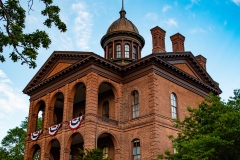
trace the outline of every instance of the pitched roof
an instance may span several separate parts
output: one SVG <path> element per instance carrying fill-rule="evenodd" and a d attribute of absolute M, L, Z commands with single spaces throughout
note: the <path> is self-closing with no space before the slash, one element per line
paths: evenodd
<path fill-rule="evenodd" d="M 93 67 L 88 71 L 82 73 L 82 76 L 86 75 L 90 70 L 99 74 L 107 74 L 103 71 L 107 71 L 117 76 L 110 78 L 114 81 L 117 81 L 123 83 L 127 83 L 133 79 L 126 78 L 130 74 L 138 72 L 140 75 L 146 66 L 155 66 L 151 70 L 166 78 L 175 82 L 177 82 L 164 73 L 160 72 L 155 68 L 159 68 L 165 72 L 175 76 L 177 78 L 187 82 L 200 89 L 205 91 L 207 93 L 212 92 L 220 95 L 221 91 L 218 85 L 210 76 L 207 71 L 203 69 L 191 52 L 171 52 L 165 53 L 151 54 L 125 66 L 120 66 L 94 53 L 90 52 L 77 52 L 55 51 L 48 59 L 32 79 L 24 89 L 23 92 L 26 94 L 31 95 L 41 89 L 48 87 L 52 83 L 59 81 L 59 79 L 68 78 L 68 76 L 72 75 L 78 71 L 83 70 L 90 66 L 96 66 L 95 68 Z M 197 77 L 190 74 L 175 66 L 173 62 L 181 61 L 179 60 L 184 61 L 193 69 L 197 76 Z M 57 72 L 58 71 L 54 72 L 54 68 L 60 63 L 67 63 L 67 65 Z M 101 69 L 105 70 L 100 72 L 100 68 Z"/>

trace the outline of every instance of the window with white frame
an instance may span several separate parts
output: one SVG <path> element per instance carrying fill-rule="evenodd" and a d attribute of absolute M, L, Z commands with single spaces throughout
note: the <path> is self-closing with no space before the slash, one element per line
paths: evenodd
<path fill-rule="evenodd" d="M 118 44 L 116 46 L 116 58 L 121 58 L 121 46 L 122 45 Z"/>
<path fill-rule="evenodd" d="M 140 141 L 141 140 L 137 139 L 133 141 L 133 160 L 140 160 Z"/>
<path fill-rule="evenodd" d="M 125 44 L 125 58 L 129 58 L 129 45 L 127 44 Z"/>
<path fill-rule="evenodd" d="M 177 111 L 176 98 L 175 94 L 172 93 L 171 96 L 171 108 L 172 114 L 172 118 L 175 119 L 177 118 Z"/>
<path fill-rule="evenodd" d="M 133 101 L 133 118 L 135 118 L 139 117 L 139 96 L 138 91 L 133 91 L 132 95 Z"/>

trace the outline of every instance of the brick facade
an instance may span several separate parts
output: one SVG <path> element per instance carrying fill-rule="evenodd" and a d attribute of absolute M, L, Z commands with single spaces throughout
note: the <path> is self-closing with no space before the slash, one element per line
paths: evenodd
<path fill-rule="evenodd" d="M 153 53 L 143 58 L 140 57 L 141 49 L 145 42 L 135 27 L 130 31 L 123 32 L 114 30 L 114 35 L 109 30 L 101 41 L 103 47 L 105 52 L 105 58 L 99 56 L 90 52 L 54 52 L 25 88 L 23 92 L 30 96 L 29 118 L 24 156 L 24 160 L 33 160 L 34 154 L 39 153 L 39 159 L 44 160 L 54 159 L 61 160 L 75 159 L 79 155 L 78 148 L 83 149 L 92 149 L 97 147 L 103 149 L 108 157 L 118 160 L 133 160 L 133 150 L 136 149 L 137 156 L 141 156 L 141 160 L 155 160 L 158 153 L 163 153 L 166 148 L 173 152 L 172 143 L 167 137 L 169 135 L 176 135 L 181 131 L 173 127 L 173 105 L 176 109 L 175 116 L 181 120 L 188 114 L 187 110 L 187 106 L 195 107 L 211 92 L 218 94 L 222 93 L 217 83 L 209 76 L 202 64 L 193 56 L 191 52 L 184 52 L 184 48 L 175 52 L 165 52 L 165 31 L 158 27 L 151 30 L 153 37 Z M 123 36 L 125 40 L 130 39 L 133 35 L 138 46 L 129 50 L 130 58 L 125 57 L 114 59 L 108 58 L 108 47 L 116 48 L 115 42 L 119 41 Z M 68 122 L 72 119 L 84 115 L 84 119 L 80 127 L 75 130 L 71 130 L 68 126 Z M 31 134 L 37 130 L 37 120 L 41 115 L 38 114 L 42 112 L 42 133 L 37 140 L 31 140 Z M 57 124 L 61 124 L 62 126 L 54 137 L 48 134 L 48 128 Z M 171 104 L 171 93 L 175 98 L 176 104 Z M 122 46 L 121 55 L 124 56 L 124 47 Z M 125 25 L 118 22 L 113 25 Z M 126 45 L 133 47 L 135 42 L 131 42 L 131 45 Z M 108 42 L 109 39 L 115 39 L 115 41 Z M 118 26 L 112 26 L 117 30 Z M 125 18 L 120 21 L 126 21 Z M 140 146 L 140 152 L 137 150 Z"/>

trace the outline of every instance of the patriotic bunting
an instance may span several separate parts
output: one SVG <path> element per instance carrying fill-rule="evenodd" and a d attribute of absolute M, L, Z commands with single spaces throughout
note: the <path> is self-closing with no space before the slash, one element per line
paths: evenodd
<path fill-rule="evenodd" d="M 84 118 L 84 116 L 80 116 L 80 117 L 75 118 L 69 121 L 68 124 L 68 125 L 71 130 L 75 130 L 80 127 L 81 124 Z"/>
<path fill-rule="evenodd" d="M 48 131 L 49 129 L 49 133 L 51 136 L 55 136 L 57 133 L 57 132 L 61 126 L 61 124 L 58 124 L 56 125 L 49 127 Z"/>
<path fill-rule="evenodd" d="M 37 140 L 42 132 L 42 130 L 38 131 L 31 133 L 31 138 L 33 141 Z"/>

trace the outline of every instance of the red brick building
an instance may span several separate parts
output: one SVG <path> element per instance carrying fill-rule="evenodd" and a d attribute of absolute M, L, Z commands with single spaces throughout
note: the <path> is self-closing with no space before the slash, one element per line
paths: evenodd
<path fill-rule="evenodd" d="M 104 58 L 94 53 L 88 52 L 65 52 L 57 51 L 53 53 L 25 88 L 23 92 L 30 96 L 30 100 L 29 119 L 24 159 L 27 160 L 33 159 L 34 154 L 38 153 L 41 160 L 57 159 L 64 160 L 73 159 L 79 155 L 78 148 L 93 148 L 98 147 L 102 149 L 105 155 L 116 160 L 145 160 L 156 159 L 156 155 L 167 149 L 173 150 L 171 141 L 167 137 L 167 135 L 175 134 L 180 131 L 173 127 L 173 119 L 178 118 L 182 120 L 187 114 L 187 106 L 197 107 L 199 103 L 211 92 L 218 94 L 222 93 L 217 84 L 206 71 L 206 59 L 200 55 L 196 57 L 190 52 L 185 52 L 184 47 L 184 36 L 178 33 L 170 37 L 173 48 L 173 52 L 165 52 L 165 31 L 158 27 L 151 29 L 153 49 L 151 54 L 141 59 L 141 51 L 145 43 L 144 39 L 139 33 L 135 25 L 125 17 L 126 12 L 123 8 L 120 12 L 120 18 L 111 25 L 101 40 L 101 44 L 104 50 Z M 68 125 L 69 121 L 84 114 L 84 119 L 78 129 L 71 130 Z M 43 119 L 42 124 L 42 132 L 37 139 L 32 139 L 33 133 L 36 131 L 37 121 L 40 115 Z M 54 136 L 49 134 L 49 127 L 56 125 L 61 123 L 61 127 Z"/>

